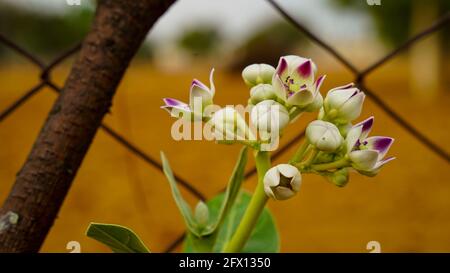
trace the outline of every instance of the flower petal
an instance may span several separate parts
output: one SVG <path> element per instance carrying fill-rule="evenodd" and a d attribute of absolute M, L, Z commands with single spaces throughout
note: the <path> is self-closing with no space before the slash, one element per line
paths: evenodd
<path fill-rule="evenodd" d="M 356 85 L 354 83 L 350 83 L 345 85 L 337 87 L 336 87 L 330 90 L 329 92 L 337 90 L 339 90 L 352 88 Z"/>
<path fill-rule="evenodd" d="M 267 185 L 265 185 L 264 188 L 265 194 L 269 197 L 274 198 L 272 199 L 276 199 L 276 198 L 273 191 L 271 187 Z"/>
<path fill-rule="evenodd" d="M 279 60 L 278 67 L 277 65 L 276 71 L 274 74 L 274 78 L 276 74 L 277 75 L 281 78 L 279 79 L 283 79 L 287 78 L 288 74 L 288 64 L 285 58 L 283 57 L 282 56 Z"/>
<path fill-rule="evenodd" d="M 294 55 L 287 55 L 282 57 L 287 61 L 288 66 L 289 74 L 292 74 L 293 70 L 294 70 L 300 65 L 304 63 L 310 59 Z M 313 61 L 312 63 L 313 69 L 313 73 L 315 74 L 317 70 L 317 67 Z"/>
<path fill-rule="evenodd" d="M 357 118 L 358 118 L 361 113 L 363 104 L 365 98 L 365 94 L 362 92 L 360 92 L 355 95 L 354 93 L 340 108 L 339 110 L 340 116 L 340 117 L 345 119 L 346 120 L 351 121 Z"/>
<path fill-rule="evenodd" d="M 299 172 L 297 168 L 289 164 L 280 164 L 276 166 L 279 172 L 285 177 L 291 178 L 295 176 Z"/>
<path fill-rule="evenodd" d="M 287 102 L 288 104 L 298 106 L 305 106 L 309 104 L 314 101 L 314 96 L 313 92 L 307 89 L 306 89 L 296 92 L 287 98 Z"/>
<path fill-rule="evenodd" d="M 276 187 L 272 189 L 274 193 L 274 196 L 276 200 L 284 200 L 288 199 L 292 197 L 296 194 L 296 192 L 286 187 Z"/>
<path fill-rule="evenodd" d="M 202 89 L 207 90 L 205 91 L 209 91 L 209 88 L 203 83 L 197 79 L 194 79 L 191 84 L 191 88 L 195 85 Z"/>
<path fill-rule="evenodd" d="M 189 108 L 188 104 L 185 103 L 176 99 L 170 98 L 163 98 L 164 103 L 167 104 L 164 106 L 171 107 L 176 107 L 182 109 L 189 110 Z"/>
<path fill-rule="evenodd" d="M 324 103 L 327 107 L 327 111 L 330 109 L 340 109 L 346 101 L 347 101 L 354 95 L 360 91 L 356 88 L 338 89 L 334 89 L 330 90 L 327 94 L 325 98 Z"/>
<path fill-rule="evenodd" d="M 376 136 L 366 138 L 362 144 L 366 145 L 367 149 L 374 150 L 378 151 L 379 155 L 379 160 L 381 160 L 385 155 L 388 151 L 394 141 L 394 139 L 390 137 Z"/>
<path fill-rule="evenodd" d="M 363 139 L 367 138 L 367 137 L 371 130 L 373 126 L 374 121 L 374 117 L 372 116 L 367 119 L 355 125 L 355 127 L 358 126 L 362 125 L 362 130 L 360 138 Z"/>
<path fill-rule="evenodd" d="M 314 78 L 313 65 L 311 60 L 307 60 L 307 61 L 299 65 L 296 68 L 291 75 L 295 83 L 299 83 L 301 85 L 305 84 L 309 86 L 313 84 L 314 80 Z"/>
<path fill-rule="evenodd" d="M 320 92 L 316 92 L 313 102 L 310 103 L 304 110 L 307 112 L 314 112 L 318 110 L 322 107 L 323 103 L 323 98 Z"/>
<path fill-rule="evenodd" d="M 215 93 L 215 87 L 213 79 L 215 69 L 213 67 L 210 72 L 210 76 L 209 78 L 210 82 L 210 86 L 209 90 L 210 92 L 212 97 L 214 97 Z"/>
<path fill-rule="evenodd" d="M 275 73 L 272 81 L 273 89 L 277 97 L 281 99 L 282 101 L 286 101 L 287 96 L 286 89 L 279 75 Z"/>
<path fill-rule="evenodd" d="M 207 105 L 212 104 L 212 99 L 213 97 L 209 89 L 205 89 L 202 87 L 206 85 L 201 84 L 201 85 L 197 84 L 199 81 L 194 80 L 191 86 L 190 91 L 189 105 L 191 109 L 194 109 L 195 107 L 194 103 L 196 98 L 201 100 L 201 104 L 197 105 L 199 107 Z"/>
<path fill-rule="evenodd" d="M 368 171 L 373 170 L 378 160 L 378 156 L 379 156 L 378 152 L 373 150 L 358 150 L 350 152 L 349 157 L 352 162 L 352 165 L 355 169 L 359 170 Z"/>
<path fill-rule="evenodd" d="M 171 98 L 164 98 L 163 101 L 164 101 L 166 105 L 160 107 L 165 110 L 173 117 L 179 118 L 180 117 L 180 113 L 182 113 L 182 116 L 186 118 L 190 118 L 191 116 L 191 110 L 189 106 L 185 103 L 175 99 Z"/>
<path fill-rule="evenodd" d="M 397 158 L 395 157 L 389 157 L 387 158 L 386 158 L 377 162 L 374 168 L 374 169 L 378 169 L 382 167 L 385 164 Z"/>
<path fill-rule="evenodd" d="M 264 184 L 265 186 L 274 187 L 279 185 L 280 179 L 280 174 L 277 168 L 270 168 L 266 173 L 264 177 Z"/>
<path fill-rule="evenodd" d="M 353 149 L 360 138 L 361 137 L 363 125 L 354 125 L 348 132 L 346 138 L 346 143 L 347 153 L 350 153 Z"/>
<path fill-rule="evenodd" d="M 318 78 L 316 80 L 314 84 L 315 92 L 320 92 L 320 88 L 323 82 L 326 77 L 326 75 L 323 75 Z"/>

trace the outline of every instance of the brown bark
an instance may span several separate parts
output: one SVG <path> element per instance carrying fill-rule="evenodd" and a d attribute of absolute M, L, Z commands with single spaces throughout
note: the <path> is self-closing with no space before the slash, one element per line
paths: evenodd
<path fill-rule="evenodd" d="M 175 0 L 99 0 L 95 17 L 91 30 L 84 41 L 80 53 L 75 62 L 61 94 L 56 101 L 24 165 L 17 175 L 15 183 L 0 212 L 0 252 L 38 252 L 55 219 L 83 159 L 105 114 L 109 109 L 116 89 L 130 61 L 151 27 Z M 19 216 L 16 223 L 15 216 Z"/>

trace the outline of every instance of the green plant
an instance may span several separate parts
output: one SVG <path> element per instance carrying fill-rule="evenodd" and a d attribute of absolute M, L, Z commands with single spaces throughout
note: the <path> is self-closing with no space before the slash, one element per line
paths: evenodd
<path fill-rule="evenodd" d="M 335 185 L 341 187 L 347 185 L 350 169 L 367 176 L 375 176 L 384 164 L 394 159 L 393 157 L 384 158 L 393 142 L 393 137 L 368 137 L 374 121 L 373 116 L 355 125 L 351 123 L 360 116 L 365 97 L 364 93 L 351 84 L 331 89 L 324 99 L 319 91 L 325 76 L 314 78 L 318 68 L 310 59 L 294 56 L 285 56 L 280 58 L 277 68 L 264 64 L 254 64 L 245 68 L 242 73 L 244 81 L 251 89 L 247 107 L 221 107 L 213 104 L 215 89 L 213 78 L 214 69 L 210 73 L 210 87 L 197 80 L 192 81 L 189 104 L 170 98 L 164 98 L 165 105 L 161 107 L 168 111 L 172 117 L 177 118 L 176 129 L 180 125 L 191 126 L 193 122 L 203 122 L 202 135 L 223 144 L 238 143 L 244 145 L 241 151 L 225 192 L 204 203 L 200 201 L 193 212 L 181 195 L 167 158 L 161 153 L 163 168 L 172 190 L 172 194 L 184 220 L 187 230 L 184 248 L 185 252 L 276 252 L 280 249 L 279 238 L 274 219 L 266 207 L 269 199 L 281 201 L 291 198 L 299 191 L 304 173 L 312 173 L 322 176 Z M 310 123 L 306 129 L 306 137 L 288 163 L 272 166 L 269 153 L 278 148 L 279 139 L 285 129 L 305 112 L 318 112 L 318 119 Z M 98 224 L 91 224 L 87 235 L 111 247 L 113 251 L 126 252 L 147 252 L 147 249 L 131 231 L 121 226 Z M 249 148 L 253 151 L 259 180 L 252 195 L 241 190 Z M 250 113 L 249 123 L 244 118 L 244 114 L 239 111 Z M 172 137 L 176 135 L 180 131 L 172 130 Z"/>

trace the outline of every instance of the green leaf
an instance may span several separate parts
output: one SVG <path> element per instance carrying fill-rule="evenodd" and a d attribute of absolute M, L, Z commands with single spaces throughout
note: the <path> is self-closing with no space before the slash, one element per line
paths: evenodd
<path fill-rule="evenodd" d="M 219 213 L 215 217 L 209 217 L 214 219 L 213 223 L 203 230 L 201 234 L 203 236 L 207 236 L 213 234 L 221 224 L 231 208 L 234 203 L 244 179 L 245 173 L 245 167 L 247 163 L 247 154 L 248 147 L 244 146 L 241 150 L 237 161 L 231 176 L 223 199 L 221 204 Z"/>
<path fill-rule="evenodd" d="M 194 219 L 191 209 L 187 203 L 183 198 L 177 186 L 177 183 L 171 169 L 168 161 L 163 152 L 161 152 L 161 158 L 163 167 L 163 171 L 167 178 L 171 187 L 173 197 L 182 215 L 188 230 L 198 236 L 201 234 L 198 232 L 197 225 Z"/>
<path fill-rule="evenodd" d="M 241 252 L 247 253 L 270 252 L 279 252 L 279 245 L 280 245 L 278 232 L 276 228 L 275 222 L 273 217 L 267 208 L 265 208 L 262 213 L 248 241 Z M 221 252 L 225 244 L 232 236 L 241 220 L 244 213 L 251 199 L 251 195 L 245 192 L 241 192 L 236 200 L 229 213 L 222 224 L 213 247 L 212 246 L 213 252 Z M 185 238 L 184 245 L 184 252 L 205 252 L 202 250 L 208 242 L 208 237 L 203 243 L 201 238 L 196 238 L 190 235 Z M 221 194 L 207 202 L 209 210 L 211 216 L 219 214 L 225 195 Z"/>
<path fill-rule="evenodd" d="M 87 233 L 86 231 L 87 236 L 92 238 L 106 245 L 111 248 L 113 252 L 120 253 L 150 253 L 150 251 L 144 244 L 141 240 L 133 231 L 128 228 L 119 225 L 98 223 L 91 223 L 88 228 Z"/>

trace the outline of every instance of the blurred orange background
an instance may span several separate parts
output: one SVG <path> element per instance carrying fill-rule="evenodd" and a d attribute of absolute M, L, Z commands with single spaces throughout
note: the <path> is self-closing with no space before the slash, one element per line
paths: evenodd
<path fill-rule="evenodd" d="M 375 125 L 372 135 L 394 136 L 395 142 L 389 153 L 398 158 L 385 166 L 378 176 L 370 178 L 353 173 L 347 187 L 339 188 L 314 175 L 304 175 L 300 193 L 294 198 L 284 202 L 270 201 L 268 206 L 273 213 L 280 231 L 282 252 L 368 252 L 365 245 L 370 241 L 380 241 L 382 252 L 450 252 L 450 170 L 447 162 L 432 152 L 406 131 L 368 98 L 360 119 L 375 115 Z M 70 241 L 80 241 L 82 252 L 110 252 L 108 248 L 84 235 L 90 221 L 120 224 L 132 228 L 154 252 L 163 252 L 184 230 L 183 221 L 171 196 L 169 185 L 161 172 L 134 155 L 101 130 L 99 130 L 55 223 L 42 248 L 42 252 L 69 252 L 65 245 Z M 207 84 L 210 66 L 216 66 L 216 105 L 246 104 L 250 92 L 238 74 L 221 67 L 220 62 L 191 65 L 186 69 L 163 69 L 153 63 L 137 59 L 130 66 L 114 99 L 113 107 L 104 122 L 154 158 L 159 158 L 159 151 L 165 151 L 174 171 L 210 198 L 224 188 L 235 163 L 240 145 L 225 146 L 205 141 L 174 141 L 170 135 L 173 119 L 160 108 L 163 97 L 173 97 L 187 102 L 190 80 L 198 78 Z M 431 95 L 412 93 L 410 57 L 401 55 L 382 66 L 367 78 L 367 86 L 376 92 L 398 113 L 445 150 L 450 152 L 450 122 L 449 117 L 450 89 L 447 83 L 438 85 Z M 25 160 L 57 94 L 46 87 L 0 124 L 0 202 L 6 198 L 18 171 Z M 0 66 L 0 109 L 5 109 L 25 91 L 38 83 L 39 70 L 23 61 L 3 62 Z M 314 47 L 305 52 L 305 56 L 313 59 L 318 66 L 320 74 L 328 74 L 322 89 L 322 94 L 333 87 L 353 81 L 352 74 L 334 60 L 332 56 L 320 49 Z M 339 48 L 348 58 L 354 57 L 359 66 L 364 67 L 384 54 L 363 51 L 353 52 L 351 48 Z M 294 137 L 314 118 L 314 114 L 306 114 L 287 129 L 281 145 Z M 71 59 L 52 72 L 52 79 L 62 86 L 70 69 Z M 198 200 L 183 188 L 182 193 L 193 207 Z M 293 147 L 274 163 L 286 162 L 295 151 Z M 245 183 L 245 189 L 253 190 L 256 181 L 254 176 Z M 443 74 L 447 80 L 450 75 L 446 69 Z M 412 47 L 419 48 L 425 40 Z M 255 164 L 250 160 L 248 169 Z"/>

